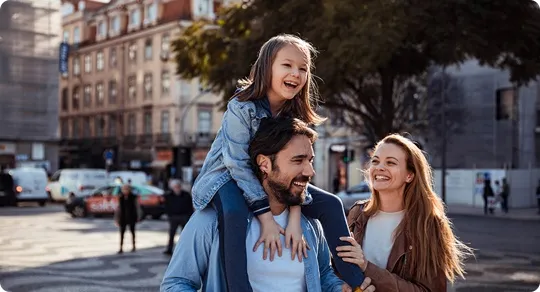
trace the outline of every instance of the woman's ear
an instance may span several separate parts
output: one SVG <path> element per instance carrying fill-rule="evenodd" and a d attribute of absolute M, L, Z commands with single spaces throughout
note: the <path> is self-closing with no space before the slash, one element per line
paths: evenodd
<path fill-rule="evenodd" d="M 406 182 L 409 183 L 414 179 L 414 175 L 416 174 L 412 173 L 409 173 L 406 178 Z"/>

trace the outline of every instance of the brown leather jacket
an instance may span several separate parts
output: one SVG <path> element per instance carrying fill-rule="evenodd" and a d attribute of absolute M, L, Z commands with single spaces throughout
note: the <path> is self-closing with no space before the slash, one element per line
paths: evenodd
<path fill-rule="evenodd" d="M 392 292 L 396 291 L 403 292 L 414 291 L 447 292 L 447 283 L 445 275 L 441 272 L 435 277 L 431 279 L 414 279 L 408 274 L 407 258 L 414 247 L 407 239 L 404 234 L 400 234 L 396 239 L 390 253 L 386 269 L 380 268 L 369 262 L 364 275 L 372 279 L 372 284 L 376 287 L 377 291 Z M 366 227 L 369 217 L 363 211 L 363 207 L 366 201 L 358 202 L 351 208 L 347 218 L 349 227 L 356 241 L 362 245 Z"/>

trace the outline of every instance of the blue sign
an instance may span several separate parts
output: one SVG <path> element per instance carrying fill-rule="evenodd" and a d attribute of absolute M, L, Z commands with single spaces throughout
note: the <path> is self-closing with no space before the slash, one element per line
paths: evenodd
<path fill-rule="evenodd" d="M 69 44 L 65 42 L 60 43 L 59 56 L 59 70 L 61 74 L 67 74 L 68 72 L 68 68 Z"/>
<path fill-rule="evenodd" d="M 104 158 L 107 160 L 112 160 L 114 156 L 114 152 L 113 151 L 109 149 L 110 150 L 106 150 L 104 154 Z"/>

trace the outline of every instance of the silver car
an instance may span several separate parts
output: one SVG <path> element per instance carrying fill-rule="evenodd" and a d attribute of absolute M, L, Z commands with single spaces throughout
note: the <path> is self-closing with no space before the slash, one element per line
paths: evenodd
<path fill-rule="evenodd" d="M 346 215 L 347 214 L 356 201 L 369 199 L 371 196 L 371 192 L 367 183 L 362 181 L 360 184 L 353 186 L 346 190 L 339 192 L 336 194 L 341 200 L 343 204 Z"/>

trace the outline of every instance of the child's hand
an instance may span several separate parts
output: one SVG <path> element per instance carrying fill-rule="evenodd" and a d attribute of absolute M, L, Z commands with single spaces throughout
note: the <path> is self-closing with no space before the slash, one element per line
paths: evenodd
<path fill-rule="evenodd" d="M 279 256 L 282 257 L 282 247 L 281 242 L 280 235 L 285 233 L 284 229 L 277 224 L 272 216 L 271 212 L 266 212 L 266 213 L 259 215 L 258 218 L 261 224 L 261 232 L 260 237 L 253 249 L 254 253 L 260 245 L 264 242 L 263 260 L 267 260 L 266 259 L 270 250 L 270 261 L 273 261 L 276 250 L 277 250 Z"/>
<path fill-rule="evenodd" d="M 285 234 L 285 242 L 286 248 L 291 248 L 292 261 L 297 255 L 299 262 L 302 262 L 302 256 L 307 257 L 307 251 L 309 248 L 303 236 L 301 225 L 301 210 L 300 206 L 294 206 L 290 208 L 288 224 Z M 292 245 L 290 244 L 292 240 Z"/>
<path fill-rule="evenodd" d="M 297 255 L 299 262 L 302 262 L 302 256 L 307 257 L 307 250 L 309 247 L 304 239 L 301 227 L 298 225 L 290 224 L 286 229 L 285 234 L 285 238 L 286 248 L 291 248 L 292 261 Z M 290 244 L 292 240 L 292 245 Z"/>

